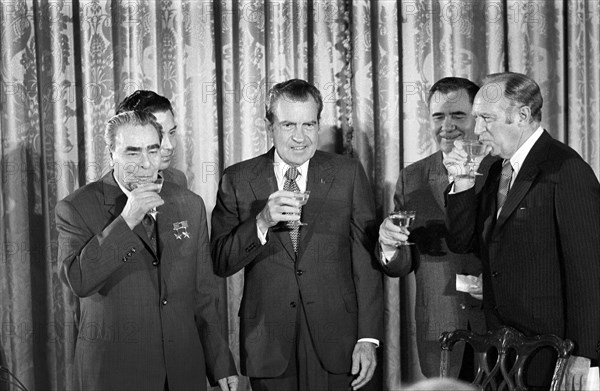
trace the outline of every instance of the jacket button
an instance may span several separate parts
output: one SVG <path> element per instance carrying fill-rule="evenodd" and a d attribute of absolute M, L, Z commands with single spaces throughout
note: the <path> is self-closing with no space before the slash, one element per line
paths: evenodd
<path fill-rule="evenodd" d="M 134 247 L 132 247 L 130 251 L 130 252 L 135 253 L 136 252 L 136 248 Z"/>
<path fill-rule="evenodd" d="M 123 257 L 122 260 L 122 262 L 127 262 L 127 258 L 125 257 Z"/>
<path fill-rule="evenodd" d="M 162 305 L 167 305 L 168 302 L 167 299 L 163 299 L 162 301 Z"/>
<path fill-rule="evenodd" d="M 303 270 L 298 270 L 297 269 L 296 274 L 299 276 L 303 275 Z"/>
<path fill-rule="evenodd" d="M 131 251 L 126 254 L 126 255 L 128 258 L 132 256 L 133 255 Z"/>
<path fill-rule="evenodd" d="M 465 310 L 467 308 L 465 304 L 463 303 L 460 304 L 460 309 Z"/>
<path fill-rule="evenodd" d="M 159 261 L 155 260 L 152 262 L 153 267 L 154 266 L 158 266 L 159 265 Z"/>
<path fill-rule="evenodd" d="M 493 272 L 492 273 L 492 277 L 497 277 L 501 274 L 499 272 L 495 271 Z"/>
<path fill-rule="evenodd" d="M 291 303 L 290 301 L 290 307 L 292 308 L 296 308 L 296 302 L 292 301 Z"/>

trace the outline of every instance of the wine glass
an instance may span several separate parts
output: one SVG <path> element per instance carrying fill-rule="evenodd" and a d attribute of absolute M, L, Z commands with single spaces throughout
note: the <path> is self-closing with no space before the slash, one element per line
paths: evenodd
<path fill-rule="evenodd" d="M 294 192 L 294 196 L 300 203 L 300 207 L 304 206 L 307 203 L 310 193 L 308 190 L 303 192 L 299 191 L 298 192 Z M 300 226 L 305 226 L 309 224 L 299 221 L 296 223 Z"/>
<path fill-rule="evenodd" d="M 389 216 L 393 224 L 397 226 L 405 228 L 409 228 L 412 224 L 414 220 L 416 215 L 416 211 L 398 210 L 390 212 Z M 414 244 L 407 241 L 401 241 L 396 245 L 401 246 Z"/>
<path fill-rule="evenodd" d="M 467 154 L 467 164 L 470 168 L 469 173 L 467 176 L 472 177 L 483 174 L 474 171 L 475 163 L 474 158 L 483 157 L 486 153 L 486 145 L 482 143 L 478 140 L 463 140 L 463 148 Z"/>

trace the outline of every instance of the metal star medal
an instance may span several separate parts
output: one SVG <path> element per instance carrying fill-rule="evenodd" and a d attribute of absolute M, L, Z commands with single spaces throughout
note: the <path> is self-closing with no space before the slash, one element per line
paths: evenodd
<path fill-rule="evenodd" d="M 184 221 L 173 223 L 173 227 L 174 235 L 177 240 L 181 240 L 185 238 L 190 238 L 190 236 L 187 230 L 188 226 L 188 224 L 187 220 L 184 220 Z"/>

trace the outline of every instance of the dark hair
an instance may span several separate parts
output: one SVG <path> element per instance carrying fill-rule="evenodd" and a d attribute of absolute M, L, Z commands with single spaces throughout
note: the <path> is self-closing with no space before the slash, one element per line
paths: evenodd
<path fill-rule="evenodd" d="M 152 125 L 157 131 L 159 139 L 159 145 L 162 140 L 162 127 L 156 120 L 153 114 L 142 111 L 126 111 L 110 118 L 107 122 L 104 136 L 106 145 L 110 151 L 114 151 L 116 134 L 117 130 L 121 127 L 126 125 L 133 126 L 141 126 Z"/>
<path fill-rule="evenodd" d="M 305 101 L 312 96 L 318 106 L 317 120 L 320 120 L 320 116 L 323 108 L 323 103 L 321 94 L 315 86 L 301 79 L 292 79 L 279 83 L 275 85 L 270 89 L 266 105 L 266 117 L 269 122 L 273 122 L 274 116 L 273 110 L 277 102 L 282 96 L 292 101 Z"/>
<path fill-rule="evenodd" d="M 428 106 L 430 103 L 433 95 L 437 92 L 444 94 L 457 91 L 465 90 L 468 95 L 470 103 L 472 104 L 476 95 L 479 90 L 479 86 L 474 83 L 466 78 L 452 77 L 446 77 L 437 81 L 431 88 L 428 95 L 427 100 Z"/>
<path fill-rule="evenodd" d="M 170 111 L 174 115 L 171 103 L 167 98 L 149 90 L 137 90 L 125 98 L 118 106 L 115 114 L 119 114 L 128 111 L 134 111 L 132 110 L 143 111 L 153 113 Z"/>
<path fill-rule="evenodd" d="M 534 80 L 524 74 L 511 72 L 506 72 L 502 73 L 489 74 L 484 80 L 484 84 L 495 84 L 493 83 L 503 84 L 502 92 L 505 98 L 517 105 L 519 104 L 528 106 L 531 110 L 531 116 L 534 121 L 540 122 L 542 118 L 542 112 L 543 100 L 539 86 Z"/>

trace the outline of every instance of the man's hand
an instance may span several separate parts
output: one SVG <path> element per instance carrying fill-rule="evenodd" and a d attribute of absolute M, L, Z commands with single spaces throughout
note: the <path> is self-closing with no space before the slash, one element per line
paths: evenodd
<path fill-rule="evenodd" d="M 565 375 L 563 376 L 563 380 L 557 389 L 573 391 L 574 390 L 585 390 L 587 385 L 587 378 L 591 362 L 588 358 L 577 356 L 570 356 L 568 359 L 565 370 Z"/>
<path fill-rule="evenodd" d="M 258 215 L 256 219 L 259 228 L 263 233 L 267 231 L 267 229 L 274 226 L 282 221 L 294 221 L 300 219 L 300 202 L 291 191 L 280 190 L 275 192 L 270 195 L 267 203 L 263 209 Z"/>
<path fill-rule="evenodd" d="M 351 383 L 353 390 L 357 390 L 367 384 L 371 379 L 377 364 L 376 353 L 376 345 L 370 342 L 357 342 L 353 351 L 352 358 L 352 365 L 351 374 L 355 376 L 358 375 Z"/>
<path fill-rule="evenodd" d="M 157 192 L 160 190 L 160 185 L 152 183 L 144 184 L 131 191 L 126 204 L 121 214 L 130 229 L 132 229 L 141 222 L 145 214 L 153 208 L 163 205 L 164 202 Z"/>
<path fill-rule="evenodd" d="M 466 190 L 474 186 L 475 182 L 474 176 L 470 176 L 469 173 L 472 169 L 475 173 L 480 165 L 481 160 L 475 161 L 469 166 L 467 165 L 468 157 L 463 148 L 462 140 L 458 140 L 454 142 L 454 147 L 444 158 L 443 163 L 447 170 L 449 177 L 453 179 L 454 183 L 454 192 L 460 192 Z"/>
<path fill-rule="evenodd" d="M 383 246 L 397 247 L 400 242 L 408 241 L 409 232 L 407 228 L 395 225 L 389 217 L 387 217 L 380 226 L 379 233 L 379 241 L 385 251 L 387 249 Z"/>
<path fill-rule="evenodd" d="M 219 387 L 220 387 L 222 391 L 237 391 L 239 382 L 239 379 L 237 375 L 233 375 L 218 380 Z"/>

